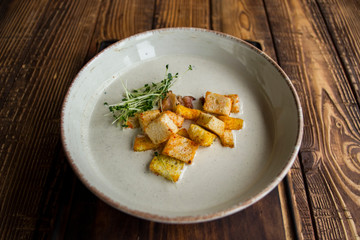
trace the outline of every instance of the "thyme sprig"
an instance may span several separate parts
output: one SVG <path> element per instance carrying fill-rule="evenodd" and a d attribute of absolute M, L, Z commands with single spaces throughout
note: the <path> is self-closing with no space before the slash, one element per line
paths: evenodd
<path fill-rule="evenodd" d="M 168 72 L 169 66 L 167 63 L 166 67 L 165 76 L 163 80 L 159 82 L 155 83 L 145 84 L 143 87 L 130 91 L 122 84 L 125 91 L 124 96 L 121 102 L 114 104 L 109 104 L 105 101 L 104 105 L 108 106 L 110 113 L 115 119 L 112 123 L 122 127 L 128 127 L 127 122 L 129 118 L 135 116 L 136 113 L 138 113 L 153 109 L 155 106 L 159 106 L 164 98 L 165 98 L 170 88 L 175 82 L 179 77 L 178 73 L 173 74 Z M 191 70 L 194 68 L 189 64 L 187 71 Z"/>

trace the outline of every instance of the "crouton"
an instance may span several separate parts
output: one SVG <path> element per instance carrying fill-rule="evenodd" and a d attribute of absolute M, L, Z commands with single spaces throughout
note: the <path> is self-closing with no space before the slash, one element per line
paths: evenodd
<path fill-rule="evenodd" d="M 195 124 L 191 124 L 188 130 L 188 132 L 190 139 L 202 146 L 206 146 L 207 147 L 211 145 L 216 137 L 214 134 L 206 130 Z"/>
<path fill-rule="evenodd" d="M 168 114 L 168 115 L 173 122 L 174 122 L 176 126 L 180 128 L 180 126 L 181 128 L 184 121 L 184 118 L 181 116 L 176 114 L 176 113 L 169 111 L 165 111 L 161 114 Z"/>
<path fill-rule="evenodd" d="M 139 135 L 135 138 L 134 145 L 134 151 L 145 151 L 155 149 L 159 147 L 159 144 L 155 144 L 151 141 L 149 137 L 144 135 Z"/>
<path fill-rule="evenodd" d="M 234 148 L 234 139 L 233 132 L 230 130 L 225 130 L 223 135 L 220 138 L 222 145 L 226 147 Z"/>
<path fill-rule="evenodd" d="M 147 111 L 140 113 L 138 117 L 140 126 L 143 130 L 144 132 L 144 130 L 149 123 L 160 115 L 160 110 L 150 110 L 148 111 Z"/>
<path fill-rule="evenodd" d="M 194 109 L 188 108 L 182 105 L 177 105 L 176 108 L 175 112 L 179 115 L 186 119 L 191 120 L 196 120 L 200 114 L 201 111 L 197 109 Z"/>
<path fill-rule="evenodd" d="M 189 164 L 191 164 L 199 145 L 191 140 L 181 136 L 177 134 L 172 134 L 174 135 L 171 135 L 164 148 L 162 152 L 162 154 L 172 157 L 185 162 Z"/>
<path fill-rule="evenodd" d="M 211 131 L 216 134 L 220 137 L 223 133 L 225 129 L 225 123 L 219 119 L 214 116 L 213 115 L 201 112 L 198 119 L 197 119 L 196 123 L 201 126 Z"/>
<path fill-rule="evenodd" d="M 152 160 L 149 167 L 152 172 L 157 175 L 159 175 L 173 182 L 177 182 L 182 173 L 184 169 L 185 163 L 181 161 L 171 157 L 164 155 L 158 155 L 160 156 L 155 156 Z"/>
<path fill-rule="evenodd" d="M 225 97 L 227 97 L 231 99 L 232 105 L 231 109 L 231 113 L 236 113 L 240 112 L 240 102 L 239 98 L 237 94 L 228 94 L 230 95 L 225 95 Z"/>
<path fill-rule="evenodd" d="M 126 127 L 127 126 L 126 128 L 131 128 L 131 129 L 138 128 L 140 126 L 139 121 L 138 115 L 136 115 L 132 117 L 129 117 L 126 123 Z"/>
<path fill-rule="evenodd" d="M 230 117 L 228 116 L 219 116 L 217 117 L 225 123 L 225 129 L 230 130 L 238 130 L 242 129 L 243 125 L 243 119 Z"/>
<path fill-rule="evenodd" d="M 185 128 L 180 129 L 177 133 L 177 134 L 186 138 L 190 138 L 188 132 Z"/>
<path fill-rule="evenodd" d="M 210 91 L 206 92 L 205 99 L 203 107 L 204 111 L 207 112 L 216 114 L 221 115 L 229 115 L 231 110 L 232 104 L 232 103 L 231 99 L 222 95 L 216 93 L 208 92 Z"/>
<path fill-rule="evenodd" d="M 149 123 L 145 128 L 145 132 L 154 144 L 158 144 L 167 141 L 170 136 L 178 131 L 178 127 L 175 124 L 170 118 L 167 114 L 161 114 L 159 117 Z"/>

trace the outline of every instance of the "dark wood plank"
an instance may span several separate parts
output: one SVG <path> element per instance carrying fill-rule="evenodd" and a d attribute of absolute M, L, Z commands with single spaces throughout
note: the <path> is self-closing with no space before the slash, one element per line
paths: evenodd
<path fill-rule="evenodd" d="M 308 240 L 316 238 L 315 232 L 312 220 L 312 215 L 309 204 L 308 199 L 308 195 L 306 189 L 303 171 L 298 158 L 297 158 L 295 162 L 287 176 L 287 182 L 286 186 L 289 188 L 288 192 L 290 195 L 289 197 L 292 208 L 291 212 L 293 216 L 295 224 L 295 228 L 297 239 L 308 239 Z"/>
<path fill-rule="evenodd" d="M 147 31 L 152 29 L 154 12 L 155 0 L 135 0 L 131 1 L 127 0 L 115 1 L 117 2 L 109 1 L 103 1 L 98 18 L 94 34 L 88 54 L 88 58 L 92 57 L 99 50 L 99 45 L 102 41 L 113 40 L 119 40 L 141 32 Z"/>
<path fill-rule="evenodd" d="M 189 1 L 185 0 L 171 0 L 167 1 L 163 0 L 158 0 L 156 5 L 156 9 L 153 27 L 155 28 L 174 27 L 194 27 L 210 29 L 210 5 L 209 1 L 205 0 L 193 0 Z"/>
<path fill-rule="evenodd" d="M 0 124 L 1 128 L 0 159 L 0 239 L 29 239 L 35 236 L 42 239 L 49 230 L 52 211 L 54 207 L 52 200 L 57 197 L 57 187 L 65 167 L 57 156 L 61 153 L 60 132 L 60 111 L 63 99 L 70 82 L 82 65 L 87 52 L 93 30 L 100 1 L 23 1 L 1 1 L 0 35 Z"/>
<path fill-rule="evenodd" d="M 252 1 L 247 0 L 243 1 L 235 0 L 226 0 L 222 1 L 216 0 L 212 0 L 212 25 L 213 29 L 219 31 L 230 34 L 245 40 L 251 40 L 259 42 L 263 46 L 263 51 L 276 60 L 276 57 L 271 35 L 263 2 L 258 0 Z"/>
<path fill-rule="evenodd" d="M 281 212 L 277 211 L 268 211 L 269 207 L 280 204 L 276 201 L 278 193 L 275 191 L 271 192 L 264 200 L 269 205 L 265 206 L 260 203 L 256 203 L 250 208 L 245 210 L 240 213 L 218 220 L 197 224 L 162 224 L 136 218 L 116 210 L 105 203 L 99 200 L 79 182 L 75 191 L 73 208 L 71 218 L 69 219 L 67 232 L 64 239 L 135 239 L 166 239 L 170 240 L 187 239 L 201 240 L 204 239 L 214 240 L 221 239 L 237 239 L 241 237 L 243 239 L 284 239 L 284 237 L 279 237 L 278 229 L 274 227 L 267 227 L 272 224 L 268 219 L 281 219 Z M 83 199 L 78 202 L 77 199 Z"/>
<path fill-rule="evenodd" d="M 300 95 L 304 111 L 305 128 L 304 133 L 304 138 L 300 154 L 300 160 L 306 175 L 306 188 L 311 204 L 312 219 L 316 234 L 321 239 L 359 239 L 359 219 L 353 218 L 358 214 L 359 204 L 359 160 L 358 155 L 360 143 L 359 132 L 359 123 L 360 118 L 359 109 L 345 73 L 317 3 L 313 1 L 292 0 L 286 1 L 266 1 L 266 6 L 277 52 L 278 61 L 293 81 Z M 348 6 L 350 10 L 357 6 Z"/>
<path fill-rule="evenodd" d="M 347 76 L 350 81 L 359 105 L 360 102 L 360 41 L 359 43 L 360 35 L 360 23 L 359 19 L 360 13 L 360 2 L 356 0 L 343 0 L 331 1 L 317 0 L 318 4 L 322 15 L 323 15 L 336 49 L 339 54 L 341 62 L 346 72 Z"/>

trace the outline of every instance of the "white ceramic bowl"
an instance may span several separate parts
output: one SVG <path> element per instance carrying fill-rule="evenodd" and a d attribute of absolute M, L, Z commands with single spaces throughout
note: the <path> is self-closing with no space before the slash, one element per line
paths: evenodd
<path fill-rule="evenodd" d="M 256 202 L 276 187 L 290 169 L 298 152 L 302 136 L 303 124 L 301 107 L 295 90 L 289 79 L 280 67 L 265 54 L 240 39 L 224 34 L 203 29 L 185 28 L 171 28 L 145 32 L 117 42 L 93 58 L 77 75 L 66 96 L 62 109 L 61 130 L 63 145 L 69 161 L 75 172 L 86 186 L 101 199 L 117 209 L 138 217 L 160 222 L 181 223 L 201 222 L 219 218 L 239 211 Z M 218 140 L 209 148 L 200 148 L 195 156 L 194 163 L 186 168 L 181 180 L 175 184 L 151 173 L 148 168 L 153 152 L 132 152 L 132 143 L 139 130 L 121 130 L 111 124 L 112 118 L 104 116 L 108 111 L 103 102 L 113 103 L 121 101 L 123 91 L 121 80 L 131 89 L 141 87 L 146 83 L 163 80 L 166 63 L 172 73 L 178 72 L 182 76 L 172 88 L 174 93 L 182 95 L 191 95 L 199 99 L 207 91 L 223 94 L 235 93 L 240 95 L 242 111 L 232 116 L 243 118 L 246 126 L 241 130 L 235 132 L 236 148 L 223 148 Z M 194 65 L 194 70 L 183 74 L 189 64 Z"/>

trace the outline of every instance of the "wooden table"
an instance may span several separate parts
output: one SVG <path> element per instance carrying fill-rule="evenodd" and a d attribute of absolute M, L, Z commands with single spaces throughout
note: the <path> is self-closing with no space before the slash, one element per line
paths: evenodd
<path fill-rule="evenodd" d="M 216 239 L 359 239 L 360 229 L 360 67 L 360 2 L 356 0 L 170 0 L 120 0 L 116 1 L 94 0 L 58 1 L 2 0 L 0 4 L 0 214 L 0 239 Z M 263 199 L 245 210 L 219 220 L 199 224 L 179 225 L 162 224 L 139 219 L 117 211 L 100 200 L 85 188 L 74 174 L 65 157 L 60 137 L 60 116 L 63 99 L 70 84 L 78 71 L 98 50 L 101 42 L 114 39 L 121 39 L 146 30 L 168 27 L 191 27 L 211 29 L 261 43 L 264 51 L 279 63 L 292 80 L 299 94 L 304 112 L 305 125 L 303 143 L 295 163 L 285 179 L 279 186 Z"/>

